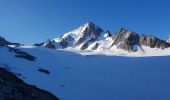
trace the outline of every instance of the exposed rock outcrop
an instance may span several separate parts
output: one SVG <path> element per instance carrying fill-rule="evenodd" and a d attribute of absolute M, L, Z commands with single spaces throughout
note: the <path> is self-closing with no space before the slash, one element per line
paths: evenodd
<path fill-rule="evenodd" d="M 157 48 L 164 49 L 170 47 L 170 44 L 163 40 L 162 40 L 150 35 L 141 35 L 140 37 L 140 41 L 139 39 L 141 45 L 148 46 L 152 48 Z"/>
<path fill-rule="evenodd" d="M 10 45 L 11 43 L 9 41 L 5 40 L 6 39 L 0 36 L 0 46 Z"/>
<path fill-rule="evenodd" d="M 66 48 L 68 46 L 68 42 L 69 36 L 68 38 L 64 39 L 66 38 L 61 39 L 60 44 L 62 47 L 62 48 Z M 70 38 L 71 38 L 71 37 L 70 36 Z"/>
<path fill-rule="evenodd" d="M 105 39 L 111 37 L 113 35 L 109 32 L 111 31 L 107 31 L 104 35 L 104 37 Z"/>
<path fill-rule="evenodd" d="M 51 40 L 47 40 L 44 45 L 47 49 L 48 48 L 55 49 L 56 48 L 54 44 L 53 44 Z"/>
<path fill-rule="evenodd" d="M 8 47 L 8 51 L 14 53 L 15 53 L 15 57 L 21 58 L 31 61 L 35 61 L 37 58 L 19 49 L 14 48 L 6 46 L 7 49 Z"/>
<path fill-rule="evenodd" d="M 46 74 L 50 74 L 50 71 L 46 69 L 40 68 L 39 67 L 38 71 Z"/>
<path fill-rule="evenodd" d="M 46 91 L 39 89 L 34 86 L 29 85 L 25 83 L 21 80 L 16 77 L 13 73 L 9 72 L 3 68 L 0 67 L 0 100 L 60 100 L 52 94 Z"/>
<path fill-rule="evenodd" d="M 100 44 L 99 43 L 95 43 L 94 48 L 93 46 L 92 50 L 96 50 L 99 46 Z"/>
<path fill-rule="evenodd" d="M 120 28 L 120 31 L 116 33 L 116 35 L 112 37 L 114 40 L 113 44 L 112 45 L 112 46 L 116 45 L 118 47 L 116 48 L 122 49 L 126 51 L 135 52 L 137 50 L 136 47 L 147 46 L 151 48 L 157 48 L 162 49 L 170 47 L 170 44 L 165 41 L 162 40 L 153 36 L 149 35 L 140 35 L 122 28 L 121 30 Z"/>
<path fill-rule="evenodd" d="M 21 44 L 17 43 L 13 43 L 8 41 L 4 38 L 0 36 L 0 46 L 13 45 L 19 46 Z"/>
<path fill-rule="evenodd" d="M 136 51 L 134 49 L 136 45 L 139 45 L 139 37 L 141 37 L 137 34 L 133 32 L 131 32 L 127 30 L 122 28 L 121 30 L 120 28 L 120 31 L 116 33 L 117 34 L 113 37 L 114 39 L 114 41 L 112 45 L 111 46 L 117 45 L 116 46 L 118 47 L 116 48 L 122 49 L 128 51 Z"/>

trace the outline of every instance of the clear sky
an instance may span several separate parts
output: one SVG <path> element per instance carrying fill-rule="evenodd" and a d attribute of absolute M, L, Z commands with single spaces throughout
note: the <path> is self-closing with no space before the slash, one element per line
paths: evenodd
<path fill-rule="evenodd" d="M 109 30 L 113 32 L 117 31 L 119 28 L 123 27 L 136 32 L 140 34 L 151 34 L 164 39 L 170 34 L 170 0 L 0 0 L 0 35 L 11 41 L 19 42 L 25 44 L 34 44 L 35 42 L 39 42 L 60 36 L 64 33 L 69 31 L 89 21 L 94 23 L 99 26 L 105 30 Z"/>

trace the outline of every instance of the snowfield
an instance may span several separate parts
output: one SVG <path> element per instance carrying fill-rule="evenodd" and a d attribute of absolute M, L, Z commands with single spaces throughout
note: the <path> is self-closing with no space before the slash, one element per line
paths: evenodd
<path fill-rule="evenodd" d="M 106 56 L 102 54 L 91 52 L 92 51 L 87 52 L 77 51 L 69 49 L 63 50 L 56 50 L 39 47 L 40 48 L 33 47 L 27 46 L 29 47 L 21 47 L 20 49 L 36 57 L 38 59 L 35 61 L 30 61 L 20 58 L 16 58 L 13 53 L 7 51 L 6 48 L 0 48 L 0 65 L 5 67 L 9 69 L 13 72 L 17 74 L 19 78 L 23 79 L 26 83 L 32 84 L 40 88 L 48 91 L 52 93 L 58 97 L 62 100 L 170 100 L 170 56 L 164 56 L 170 54 L 169 50 L 165 50 L 162 52 L 159 51 L 159 54 L 154 50 L 149 53 L 140 55 L 144 57 L 139 57 L 139 53 L 133 55 L 129 53 L 127 56 L 122 53 L 118 55 L 114 56 Z M 51 72 L 48 74 L 38 71 L 40 68 Z M 104 52 L 108 55 L 111 55 L 111 53 Z M 154 57 L 148 57 L 153 55 L 158 54 Z M 126 57 L 130 55 L 132 57 Z M 150 50 L 151 49 L 145 48 Z"/>
<path fill-rule="evenodd" d="M 96 55 L 111 56 L 116 56 L 131 57 L 147 57 L 162 56 L 170 56 L 170 48 L 161 49 L 155 48 L 151 48 L 146 46 L 142 46 L 142 48 L 137 47 L 138 49 L 138 51 L 136 52 L 129 52 L 121 49 L 117 49 L 116 45 L 115 47 L 114 45 L 113 47 L 109 49 L 105 48 L 102 47 L 97 49 L 98 50 L 94 50 L 88 49 L 90 50 L 86 49 L 88 50 L 81 50 L 78 48 L 70 47 L 63 49 L 57 49 L 59 50 L 72 52 L 82 55 L 87 56 Z M 107 46 L 104 44 L 103 44 L 103 45 Z"/>

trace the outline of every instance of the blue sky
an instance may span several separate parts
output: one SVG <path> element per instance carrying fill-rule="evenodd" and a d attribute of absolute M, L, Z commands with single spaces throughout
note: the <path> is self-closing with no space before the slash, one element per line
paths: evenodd
<path fill-rule="evenodd" d="M 105 30 L 109 30 L 113 32 L 117 31 L 119 28 L 123 27 L 136 32 L 140 34 L 151 34 L 164 39 L 170 34 L 170 1 L 168 0 L 0 0 L 0 35 L 11 41 L 19 42 L 25 44 L 34 44 L 35 42 L 39 42 L 60 36 L 64 33 L 69 31 L 87 22 L 92 22 L 101 27 Z"/>

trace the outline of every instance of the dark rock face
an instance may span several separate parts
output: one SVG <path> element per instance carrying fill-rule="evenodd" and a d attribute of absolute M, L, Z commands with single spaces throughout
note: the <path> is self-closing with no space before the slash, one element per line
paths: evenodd
<path fill-rule="evenodd" d="M 41 46 L 45 43 L 36 43 L 32 46 Z"/>
<path fill-rule="evenodd" d="M 10 52 L 11 52 L 15 53 L 15 57 L 21 58 L 31 61 L 35 61 L 37 58 L 27 53 L 15 48 L 9 47 L 7 45 L 7 47 L 9 51 Z"/>
<path fill-rule="evenodd" d="M 111 31 L 106 31 L 104 37 L 107 38 L 111 37 L 113 35 L 109 32 Z"/>
<path fill-rule="evenodd" d="M 37 70 L 39 71 L 46 74 L 50 74 L 50 71 L 46 69 L 40 68 Z"/>
<path fill-rule="evenodd" d="M 82 45 L 81 50 L 83 50 L 87 49 L 90 43 L 95 42 L 96 39 L 94 38 L 92 38 L 84 44 Z"/>
<path fill-rule="evenodd" d="M 99 46 L 101 44 L 97 43 L 96 43 L 94 47 L 93 46 L 92 50 L 96 50 Z"/>
<path fill-rule="evenodd" d="M 6 70 L 2 68 L 0 68 L 0 100 L 59 100 L 59 99 L 50 93 L 46 91 L 39 89 L 34 86 L 29 85 L 25 83 L 21 80 L 16 77 L 13 73 L 9 72 Z"/>
<path fill-rule="evenodd" d="M 129 32 L 128 30 L 124 29 L 120 29 L 120 31 L 116 33 L 116 35 L 112 38 L 114 38 L 114 42 L 113 42 L 112 46 L 114 45 L 118 46 L 116 47 L 127 51 L 134 51 L 134 49 L 135 45 L 139 45 L 139 35 L 133 32 Z"/>
<path fill-rule="evenodd" d="M 67 38 L 66 40 L 65 38 L 60 41 L 60 45 L 64 48 L 66 48 L 68 44 Z"/>
<path fill-rule="evenodd" d="M 47 40 L 45 44 L 45 47 L 48 48 L 55 49 L 56 48 L 54 44 L 51 42 L 53 41 Z"/>
<path fill-rule="evenodd" d="M 148 46 L 152 48 L 157 48 L 164 49 L 170 47 L 170 44 L 165 41 L 159 39 L 153 36 L 149 35 L 142 35 L 140 36 L 140 40 L 139 40 L 141 45 Z"/>
<path fill-rule="evenodd" d="M 21 44 L 17 43 L 13 43 L 8 41 L 4 38 L 0 36 L 0 46 L 12 45 L 19 46 Z"/>
<path fill-rule="evenodd" d="M 9 41 L 5 40 L 6 39 L 0 36 L 0 46 L 10 45 L 11 43 Z"/>
<path fill-rule="evenodd" d="M 110 32 L 110 31 L 105 32 L 107 33 L 110 38 L 112 35 Z"/>
<path fill-rule="evenodd" d="M 162 40 L 150 35 L 139 35 L 134 32 L 131 32 L 127 30 L 122 28 L 121 30 L 120 28 L 120 31 L 116 33 L 116 35 L 112 37 L 114 41 L 112 45 L 112 46 L 116 45 L 118 49 L 119 48 L 122 49 L 126 51 L 134 52 L 137 51 L 136 47 L 134 46 L 138 46 L 141 47 L 142 45 L 144 46 L 148 46 L 152 48 L 158 48 L 162 49 L 170 47 L 170 44 L 165 41 Z"/>

